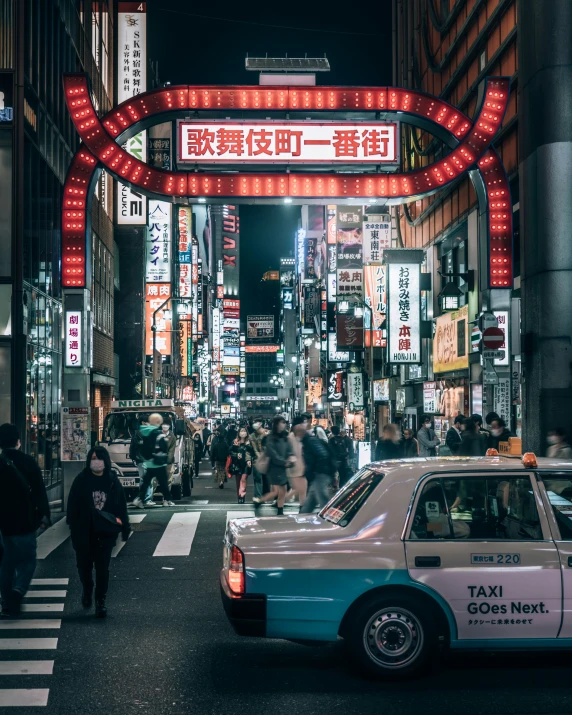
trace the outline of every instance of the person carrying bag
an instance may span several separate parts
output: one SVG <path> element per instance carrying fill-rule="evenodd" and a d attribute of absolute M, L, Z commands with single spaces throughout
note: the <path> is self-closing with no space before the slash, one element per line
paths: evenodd
<path fill-rule="evenodd" d="M 74 480 L 68 497 L 67 522 L 70 528 L 72 544 L 75 551 L 79 577 L 83 587 L 82 604 L 84 608 L 92 607 L 94 586 L 93 577 L 93 570 L 95 567 L 95 615 L 103 619 L 107 614 L 106 599 L 109 582 L 109 567 L 113 548 L 120 533 L 125 542 L 131 533 L 124 490 L 112 468 L 109 454 L 104 447 L 95 447 L 90 450 L 87 456 L 86 467 Z"/>

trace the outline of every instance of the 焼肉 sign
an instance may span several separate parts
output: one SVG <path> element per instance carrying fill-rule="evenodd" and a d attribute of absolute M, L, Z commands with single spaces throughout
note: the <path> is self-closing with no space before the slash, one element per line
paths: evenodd
<path fill-rule="evenodd" d="M 345 163 L 396 163 L 398 158 L 398 123 L 301 122 L 209 121 L 180 121 L 178 125 L 179 141 L 178 162 L 207 163 Z"/>

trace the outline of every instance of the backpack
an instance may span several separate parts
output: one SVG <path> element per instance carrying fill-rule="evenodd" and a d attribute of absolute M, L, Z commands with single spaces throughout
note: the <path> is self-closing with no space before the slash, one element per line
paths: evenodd
<path fill-rule="evenodd" d="M 140 447 L 139 451 L 146 461 L 152 460 L 155 454 L 158 429 L 155 429 L 146 436 L 141 435 L 141 440 Z"/>
<path fill-rule="evenodd" d="M 347 446 L 343 438 L 335 437 L 329 441 L 330 449 L 331 453 L 334 460 L 340 465 L 345 463 L 348 459 L 349 455 Z"/>

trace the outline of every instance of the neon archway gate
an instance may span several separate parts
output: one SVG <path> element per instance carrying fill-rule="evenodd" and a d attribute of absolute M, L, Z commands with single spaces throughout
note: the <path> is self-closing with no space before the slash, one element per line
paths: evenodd
<path fill-rule="evenodd" d="M 501 126 L 509 98 L 509 78 L 489 77 L 484 85 L 475 119 L 471 120 L 454 106 L 436 97 L 402 88 L 178 86 L 157 89 L 134 97 L 99 118 L 91 100 L 87 76 L 79 74 L 64 75 L 64 87 L 67 106 L 82 143 L 71 163 L 65 183 L 62 211 L 62 284 L 63 288 L 81 288 L 86 286 L 87 234 L 90 201 L 97 173 L 103 168 L 118 180 L 147 195 L 165 197 L 175 202 L 181 198 L 202 198 L 216 202 L 249 198 L 342 201 L 349 199 L 384 199 L 388 205 L 407 202 L 430 196 L 468 172 L 476 189 L 487 242 L 488 288 L 508 288 L 513 286 L 512 211 L 508 181 L 501 161 L 492 144 Z M 450 152 L 431 165 L 405 173 L 332 173 L 334 167 L 319 173 L 276 172 L 272 173 L 165 171 L 148 166 L 123 150 L 121 143 L 149 126 L 194 113 L 223 112 L 272 112 L 301 112 L 322 118 L 337 112 L 359 115 L 360 122 L 365 112 L 379 120 L 395 118 L 423 129 L 438 137 L 450 148 Z"/>

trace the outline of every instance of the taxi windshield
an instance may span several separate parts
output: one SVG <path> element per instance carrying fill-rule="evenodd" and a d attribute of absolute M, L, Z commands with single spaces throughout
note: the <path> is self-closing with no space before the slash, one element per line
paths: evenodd
<path fill-rule="evenodd" d="M 365 503 L 371 494 L 383 478 L 384 474 L 364 467 L 340 490 L 319 514 L 322 518 L 342 527 L 347 526 Z"/>

